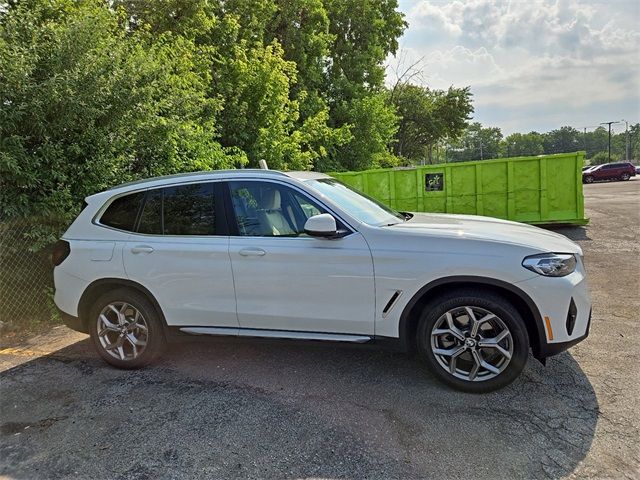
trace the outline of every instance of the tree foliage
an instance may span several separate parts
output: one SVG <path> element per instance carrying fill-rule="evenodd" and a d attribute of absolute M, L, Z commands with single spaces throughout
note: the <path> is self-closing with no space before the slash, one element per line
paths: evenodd
<path fill-rule="evenodd" d="M 398 40 L 407 26 L 396 0 L 118 0 L 27 0 L 7 3 L 0 11 L 0 214 L 2 218 L 40 213 L 70 219 L 77 211 L 84 196 L 125 181 L 142 177 L 196 170 L 255 166 L 264 158 L 271 168 L 333 170 L 364 169 L 420 161 L 437 143 L 459 137 L 472 110 L 469 88 L 440 91 L 405 84 L 400 92 L 390 92 L 385 85 L 385 60 L 398 49 Z"/>
<path fill-rule="evenodd" d="M 59 3 L 52 6 L 36 3 L 12 6 L 0 24 L 0 178 L 0 214 L 5 217 L 34 213 L 73 214 L 85 195 L 136 177 L 196 170 L 230 167 L 244 163 L 245 157 L 239 150 L 225 149 L 216 140 L 216 119 L 222 107 L 218 100 L 207 95 L 210 64 L 206 56 L 197 55 L 190 40 L 168 33 L 152 38 L 145 29 L 130 34 L 123 26 L 125 19 L 123 12 L 110 10 L 96 4 Z"/>
<path fill-rule="evenodd" d="M 465 161 L 498 158 L 501 146 L 503 136 L 501 130 L 496 127 L 484 127 L 478 122 L 472 122 L 457 142 L 452 142 L 447 149 L 447 161 Z"/>
<path fill-rule="evenodd" d="M 526 133 L 512 133 L 500 141 L 502 134 L 498 128 L 484 128 L 478 122 L 470 125 L 459 142 L 441 141 L 437 161 L 459 161 L 476 160 L 501 157 L 533 156 L 544 154 L 569 153 L 580 151 L 586 151 L 585 159 L 592 164 L 607 163 L 609 159 L 608 147 L 609 139 L 608 130 L 600 126 L 592 130 L 580 131 L 568 125 L 545 133 L 532 132 Z M 630 124 L 627 132 L 623 131 L 611 132 L 611 162 L 626 159 L 627 140 L 629 147 L 629 160 L 640 160 L 640 124 Z M 496 140 L 499 145 L 497 151 L 495 148 Z M 482 138 L 482 152 L 479 145 Z"/>
<path fill-rule="evenodd" d="M 580 141 L 580 132 L 574 128 L 569 126 L 565 126 L 560 128 L 546 133 L 543 138 L 543 143 L 544 151 L 548 153 L 554 153 L 571 152 L 579 150 L 583 147 Z"/>
<path fill-rule="evenodd" d="M 124 0 L 104 3 L 97 0 L 35 0 L 8 4 L 0 13 L 0 213 L 3 217 L 27 215 L 38 212 L 72 217 L 85 195 L 137 177 L 185 171 L 255 165 L 264 158 L 272 168 L 293 169 L 327 168 L 365 168 L 386 163 L 397 117 L 383 98 L 384 58 L 395 49 L 405 24 L 395 0 L 344 3 L 320 0 L 187 0 L 179 2 Z"/>
<path fill-rule="evenodd" d="M 392 103 L 396 108 L 400 118 L 398 130 L 393 148 L 396 155 L 405 157 L 416 162 L 432 162 L 432 149 L 435 144 L 444 139 L 455 141 L 465 130 L 469 116 L 473 110 L 469 88 L 450 88 L 446 91 L 435 90 L 411 84 L 397 84 L 390 94 Z"/>
<path fill-rule="evenodd" d="M 534 131 L 535 132 L 523 133 L 513 133 L 505 138 L 501 145 L 500 151 L 502 156 L 510 157 L 523 156 L 533 156 L 543 154 L 544 152 L 543 142 L 544 136 Z"/>

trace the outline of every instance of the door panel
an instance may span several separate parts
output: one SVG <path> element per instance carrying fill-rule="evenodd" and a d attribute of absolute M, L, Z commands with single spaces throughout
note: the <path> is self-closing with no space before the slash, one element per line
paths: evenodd
<path fill-rule="evenodd" d="M 368 245 L 360 233 L 354 232 L 339 239 L 324 239 L 311 237 L 304 233 L 304 223 L 310 216 L 330 212 L 304 193 L 282 183 L 265 181 L 228 182 L 229 217 L 238 236 L 231 236 L 229 248 L 234 277 L 239 325 L 243 328 L 288 330 L 314 332 L 373 334 L 375 309 L 373 263 Z M 345 225 L 338 221 L 339 228 L 349 232 Z"/>
<path fill-rule="evenodd" d="M 238 327 L 231 263 L 228 250 L 229 240 L 224 213 L 224 201 L 215 182 L 205 182 L 172 186 L 149 190 L 146 194 L 135 230 L 140 233 L 132 233 L 125 245 L 123 253 L 125 270 L 130 279 L 144 285 L 157 299 L 170 326 L 205 326 Z"/>
<path fill-rule="evenodd" d="M 228 252 L 229 237 L 204 237 L 200 238 L 186 237 L 158 237 L 134 234 L 125 245 L 123 256 L 126 272 L 130 279 L 144 285 L 156 298 L 165 315 L 168 325 L 217 326 L 238 327 L 231 265 Z"/>
<path fill-rule="evenodd" d="M 344 238 L 333 240 L 304 237 L 295 238 L 283 237 L 231 237 L 230 250 L 236 289 L 239 327 L 252 328 L 341 333 L 373 334 L 375 309 L 372 256 L 362 234 L 355 233 Z M 261 251 L 262 255 L 245 255 L 245 251 Z"/>

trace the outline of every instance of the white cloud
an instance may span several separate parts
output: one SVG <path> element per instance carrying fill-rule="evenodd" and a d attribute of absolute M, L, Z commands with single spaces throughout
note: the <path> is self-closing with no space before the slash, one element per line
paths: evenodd
<path fill-rule="evenodd" d="M 594 116 L 590 123 L 601 121 L 601 117 L 627 117 L 640 122 L 640 33 L 636 26 L 640 20 L 640 2 L 582 2 L 575 0 L 502 2 L 486 0 L 471 0 L 464 2 L 401 2 L 401 9 L 406 12 L 409 28 L 400 42 L 409 63 L 423 57 L 424 83 L 435 88 L 445 88 L 450 85 L 470 85 L 475 95 L 476 118 L 489 117 L 507 131 L 513 128 L 526 128 L 529 110 L 540 116 L 545 106 L 549 109 L 548 129 L 560 126 L 556 122 L 571 123 L 585 120 L 582 111 Z"/>

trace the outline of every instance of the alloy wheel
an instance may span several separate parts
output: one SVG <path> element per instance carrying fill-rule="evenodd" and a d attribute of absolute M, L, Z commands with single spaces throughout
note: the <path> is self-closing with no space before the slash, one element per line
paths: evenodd
<path fill-rule="evenodd" d="M 99 341 L 104 350 L 110 355 L 119 360 L 128 361 L 138 358 L 144 351 L 148 343 L 149 331 L 147 323 L 141 312 L 131 304 L 124 302 L 113 302 L 103 308 L 97 320 L 97 332 Z"/>
<path fill-rule="evenodd" d="M 454 308 L 444 313 L 435 323 L 430 335 L 431 349 L 438 364 L 450 374 L 459 379 L 476 382 L 489 380 L 498 376 L 505 370 L 510 363 L 514 350 L 514 343 L 512 335 L 505 323 L 495 314 L 483 308 L 468 306 Z"/>

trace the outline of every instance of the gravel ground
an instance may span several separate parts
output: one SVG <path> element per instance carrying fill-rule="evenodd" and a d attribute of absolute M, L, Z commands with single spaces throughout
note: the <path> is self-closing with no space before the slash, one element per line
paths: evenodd
<path fill-rule="evenodd" d="M 20 479 L 60 478 L 121 479 L 196 478 L 447 478 L 640 478 L 640 337 L 639 330 L 640 180 L 585 186 L 587 211 L 592 223 L 588 227 L 558 229 L 584 246 L 594 301 L 591 337 L 574 348 L 549 360 L 546 368 L 531 358 L 522 376 L 508 388 L 486 395 L 467 395 L 444 388 L 414 360 L 397 353 L 354 347 L 322 347 L 252 341 L 216 341 L 173 345 L 159 364 L 141 371 L 119 371 L 108 367 L 94 354 L 85 336 L 60 326 L 15 348 L 0 349 L 0 477 Z"/>

